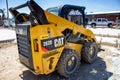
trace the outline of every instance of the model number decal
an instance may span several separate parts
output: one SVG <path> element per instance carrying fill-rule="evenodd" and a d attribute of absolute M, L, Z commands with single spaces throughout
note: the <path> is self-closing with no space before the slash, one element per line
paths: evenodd
<path fill-rule="evenodd" d="M 47 46 L 52 45 L 52 40 L 47 41 L 43 42 L 43 46 Z"/>
<path fill-rule="evenodd" d="M 57 37 L 43 40 L 41 41 L 42 47 L 43 48 L 47 50 L 52 50 L 58 48 L 62 46 L 64 46 L 65 42 L 65 39 L 62 35 L 61 37 Z"/>

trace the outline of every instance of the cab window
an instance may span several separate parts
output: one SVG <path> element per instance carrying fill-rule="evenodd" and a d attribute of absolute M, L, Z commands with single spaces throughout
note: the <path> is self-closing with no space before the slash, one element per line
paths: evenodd
<path fill-rule="evenodd" d="M 57 7 L 53 8 L 47 9 L 47 11 L 58 16 L 59 9 L 57 8 L 59 7 Z"/>

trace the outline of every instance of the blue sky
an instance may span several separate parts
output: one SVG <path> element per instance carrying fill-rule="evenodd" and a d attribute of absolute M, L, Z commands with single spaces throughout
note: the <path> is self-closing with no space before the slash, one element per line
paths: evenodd
<path fill-rule="evenodd" d="M 120 0 L 33 0 L 36 1 L 43 9 L 47 9 L 47 8 L 56 6 L 66 4 L 70 4 L 74 5 L 85 6 L 86 8 L 86 12 L 101 12 L 116 11 L 120 11 Z M 25 3 L 25 2 L 29 0 L 8 0 L 9 6 L 10 7 L 14 7 L 21 4 Z M 0 5 L 1 5 L 0 9 L 1 9 L 5 8 L 6 10 L 6 2 L 5 1 L 7 0 L 0 0 Z M 22 11 L 26 11 L 28 10 L 24 10 Z M 10 16 L 11 18 L 11 15 Z"/>

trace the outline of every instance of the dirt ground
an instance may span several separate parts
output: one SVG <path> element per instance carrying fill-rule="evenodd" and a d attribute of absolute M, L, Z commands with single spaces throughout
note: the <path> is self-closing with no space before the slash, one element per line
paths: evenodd
<path fill-rule="evenodd" d="M 19 62 L 17 46 L 15 43 L 6 42 L 8 43 L 0 43 L 0 80 L 120 80 L 120 54 L 119 50 L 118 52 L 113 51 L 113 50 L 103 46 L 102 48 L 106 50 L 104 51 L 102 51 L 98 53 L 98 57 L 96 61 L 92 64 L 89 64 L 82 62 L 81 63 L 79 70 L 72 76 L 68 79 L 65 79 L 61 77 L 55 72 L 49 75 L 35 75 L 32 73 L 25 67 L 21 64 Z"/>

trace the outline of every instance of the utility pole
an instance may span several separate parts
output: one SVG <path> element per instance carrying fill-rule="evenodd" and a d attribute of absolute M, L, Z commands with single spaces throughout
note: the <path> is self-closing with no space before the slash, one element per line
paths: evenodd
<path fill-rule="evenodd" d="M 10 27 L 9 20 L 9 15 L 8 4 L 8 0 L 6 0 L 6 2 L 7 14 L 8 26 L 9 27 Z"/>

